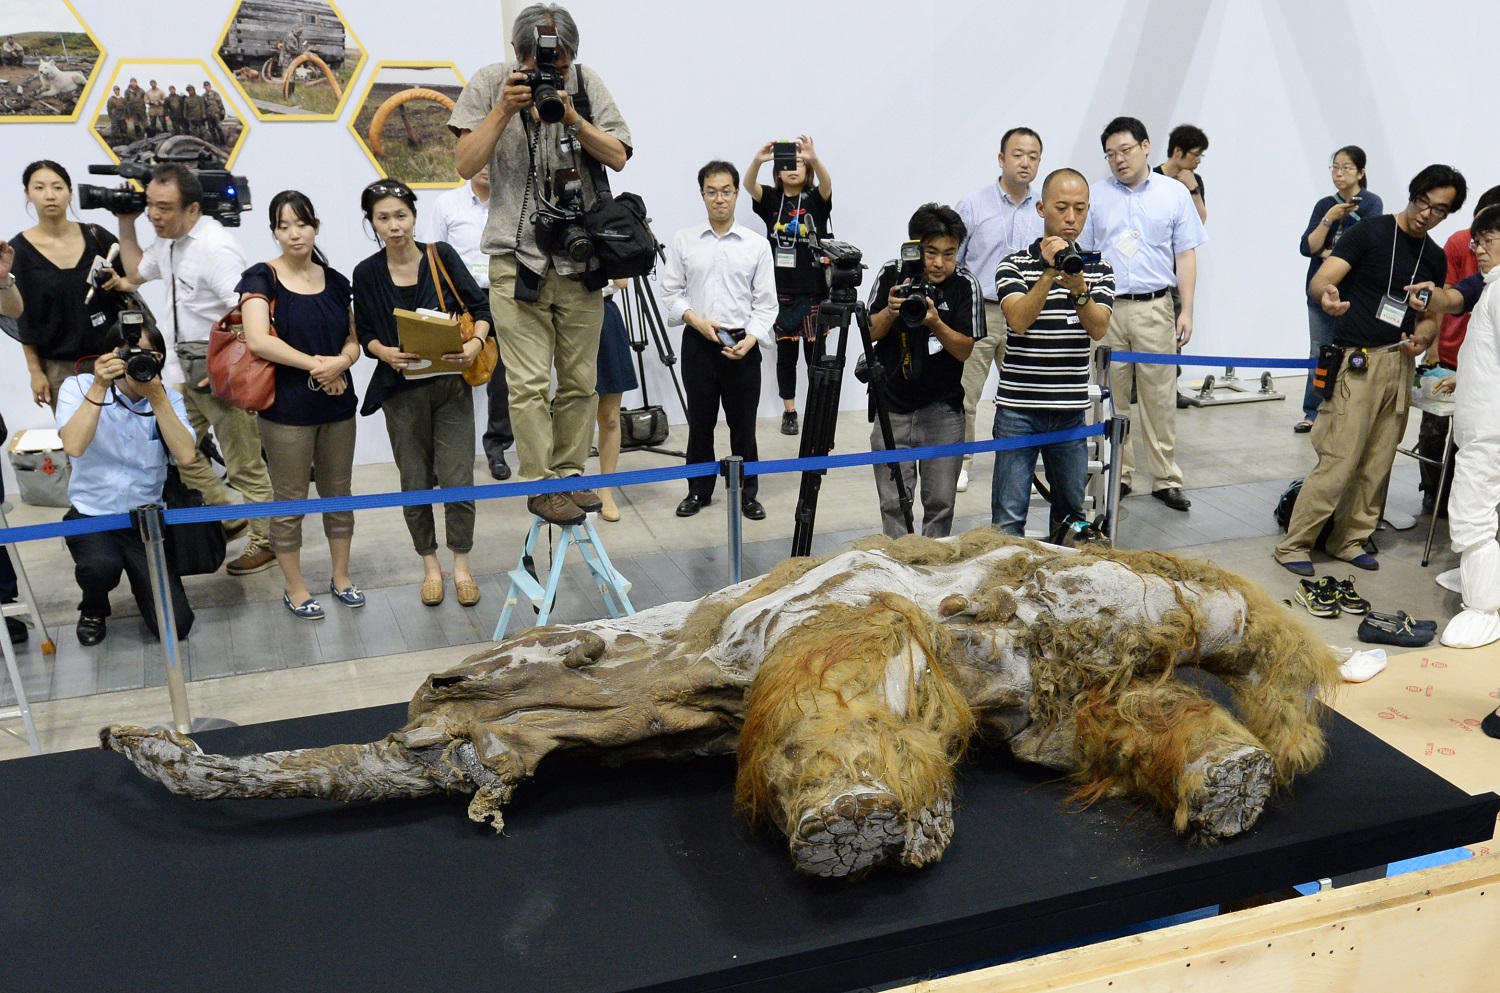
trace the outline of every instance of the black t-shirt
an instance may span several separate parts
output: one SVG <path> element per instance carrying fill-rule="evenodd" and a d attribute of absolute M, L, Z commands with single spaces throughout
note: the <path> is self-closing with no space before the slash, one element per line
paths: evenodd
<path fill-rule="evenodd" d="M 1395 215 L 1384 215 L 1358 223 L 1341 238 L 1330 256 L 1347 262 L 1352 268 L 1338 285 L 1339 296 L 1350 305 L 1346 313 L 1335 318 L 1334 337 L 1336 344 L 1360 347 L 1377 347 L 1398 342 L 1403 334 L 1411 334 L 1417 322 L 1417 312 L 1406 307 L 1405 285 L 1425 280 L 1444 285 L 1448 263 L 1442 248 L 1430 237 L 1415 238 L 1399 231 Z M 1380 321 L 1377 315 L 1381 303 L 1388 295 L 1396 305 L 1406 309 L 1400 327 Z"/>
<path fill-rule="evenodd" d="M 24 310 L 18 322 L 20 341 L 35 348 L 40 357 L 68 362 L 103 352 L 103 337 L 120 311 L 120 295 L 100 290 L 94 293 L 92 302 L 84 303 L 88 290 L 87 277 L 95 257 L 104 257 L 116 242 L 115 236 L 97 225 L 81 225 L 85 247 L 77 263 L 69 269 L 59 268 L 38 251 L 21 233 L 11 240 L 16 252 L 12 270 L 24 302 Z"/>
<path fill-rule="evenodd" d="M 790 267 L 776 263 L 775 277 L 778 294 L 823 296 L 825 278 L 814 262 L 809 243 L 809 235 L 828 236 L 828 224 L 831 211 L 831 199 L 826 200 L 816 188 L 807 189 L 797 196 L 788 196 L 771 185 L 764 185 L 760 200 L 752 202 L 754 211 L 764 222 L 774 255 L 778 248 L 792 248 L 795 252 L 795 265 Z"/>
<path fill-rule="evenodd" d="M 943 403 L 961 409 L 964 396 L 962 381 L 964 363 L 943 348 L 930 355 L 923 346 L 921 374 L 915 379 L 906 379 L 901 372 L 903 354 L 899 317 L 884 338 L 874 343 L 875 355 L 885 369 L 886 397 L 889 410 L 896 413 L 911 413 L 934 403 Z M 942 322 L 954 331 L 978 339 L 985 337 L 983 298 L 978 281 L 966 268 L 958 267 L 953 275 L 938 285 L 937 309 Z M 884 309 L 890 289 L 901 281 L 899 261 L 891 260 L 882 266 L 867 303 L 871 314 Z M 928 329 L 920 328 L 917 332 L 926 339 L 932 337 Z"/>
<path fill-rule="evenodd" d="M 350 324 L 351 286 L 346 277 L 325 265 L 325 288 L 320 294 L 302 294 L 291 291 L 277 279 L 267 263 L 259 263 L 244 272 L 236 291 L 242 293 L 262 293 L 274 300 L 274 323 L 278 337 L 293 348 L 312 356 L 336 356 L 349 340 Z M 333 396 L 309 387 L 310 373 L 292 366 L 278 365 L 276 369 L 276 390 L 273 405 L 260 413 L 262 417 L 274 423 L 303 426 L 333 423 L 353 417 L 356 411 L 357 398 L 350 373 L 345 373 L 346 390 L 341 394 Z"/>
<path fill-rule="evenodd" d="M 1197 191 L 1206 205 L 1206 185 L 1202 175 L 1195 172 L 1194 174 L 1197 180 Z M 1159 165 L 1152 170 L 1158 174 L 1165 175 L 1162 165 Z"/>

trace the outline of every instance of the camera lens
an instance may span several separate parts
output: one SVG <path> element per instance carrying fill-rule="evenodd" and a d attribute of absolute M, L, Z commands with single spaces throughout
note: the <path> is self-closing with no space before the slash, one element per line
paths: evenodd
<path fill-rule="evenodd" d="M 898 313 L 901 320 L 909 327 L 921 326 L 927 315 L 926 295 L 918 291 L 908 296 L 901 302 Z"/>
<path fill-rule="evenodd" d="M 559 123 L 565 115 L 566 109 L 564 104 L 555 87 L 549 83 L 539 82 L 533 88 L 533 100 L 541 120 L 547 123 Z"/>

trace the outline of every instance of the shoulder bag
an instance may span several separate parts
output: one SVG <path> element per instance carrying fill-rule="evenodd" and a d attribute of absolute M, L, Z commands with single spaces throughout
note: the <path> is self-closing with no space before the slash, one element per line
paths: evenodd
<path fill-rule="evenodd" d="M 271 406 L 275 399 L 275 363 L 255 356 L 246 344 L 242 315 L 243 301 L 250 299 L 264 299 L 270 308 L 271 326 L 270 333 L 275 336 L 275 304 L 273 296 L 261 294 L 247 294 L 210 329 L 207 357 L 207 369 L 212 391 L 228 403 L 247 411 L 263 411 Z M 272 291 L 274 295 L 276 279 L 274 267 L 268 267 L 272 274 Z"/>
<path fill-rule="evenodd" d="M 606 171 L 600 162 L 585 153 L 582 157 L 594 183 L 596 204 L 584 213 L 583 221 L 595 250 L 595 259 L 583 281 L 588 289 L 601 289 L 609 280 L 650 275 L 663 249 L 651 230 L 646 205 L 639 195 L 631 193 L 612 194 Z M 582 117 L 592 123 L 592 109 L 585 83 L 585 69 L 578 67 L 578 89 L 573 102 Z"/>
<path fill-rule="evenodd" d="M 458 293 L 455 285 L 443 262 L 435 242 L 428 245 L 428 258 L 430 270 L 437 293 L 440 310 L 449 313 L 443 289 L 445 282 L 459 311 L 458 320 L 463 342 L 467 343 L 475 334 L 475 322 Z M 463 370 L 462 377 L 469 386 L 481 386 L 489 382 L 498 363 L 498 346 L 494 336 L 490 335 L 484 340 L 483 347 L 470 365 Z"/>

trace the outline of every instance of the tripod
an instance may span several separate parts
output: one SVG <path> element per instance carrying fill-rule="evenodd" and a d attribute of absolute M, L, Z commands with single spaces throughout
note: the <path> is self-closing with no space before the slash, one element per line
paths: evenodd
<path fill-rule="evenodd" d="M 687 408 L 681 383 L 676 368 L 677 358 L 667 334 L 658 304 L 647 277 L 633 276 L 631 298 L 621 310 L 631 347 L 636 354 L 643 408 L 651 407 L 644 365 L 644 353 L 648 345 L 648 336 L 655 346 L 660 361 L 667 368 L 685 417 Z M 633 450 L 643 450 L 686 459 L 685 452 L 650 446 L 621 446 Z"/>
<path fill-rule="evenodd" d="M 807 411 L 799 452 L 801 458 L 826 456 L 832 449 L 837 425 L 838 407 L 851 320 L 858 326 L 869 376 L 870 397 L 887 452 L 895 450 L 894 436 L 885 399 L 885 369 L 873 352 L 868 309 L 856 299 L 842 300 L 829 299 L 819 306 L 820 335 L 837 326 L 838 340 L 835 354 L 823 354 L 809 371 Z M 791 554 L 798 557 L 810 554 L 818 498 L 825 469 L 804 471 L 795 512 Z M 907 532 L 913 532 L 912 501 L 901 475 L 899 461 L 885 464 L 896 489 Z"/>

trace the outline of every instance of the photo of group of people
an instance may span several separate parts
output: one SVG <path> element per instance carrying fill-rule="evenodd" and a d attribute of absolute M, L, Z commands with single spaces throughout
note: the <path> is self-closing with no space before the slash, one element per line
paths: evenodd
<path fill-rule="evenodd" d="M 122 161 L 150 162 L 162 159 L 230 162 L 245 131 L 240 115 L 210 77 L 206 64 L 197 60 L 122 60 L 91 123 L 96 136 Z"/>
<path fill-rule="evenodd" d="M 78 15 L 65 0 L 8 0 L 0 6 L 0 120 L 73 120 L 102 58 L 102 51 Z"/>

